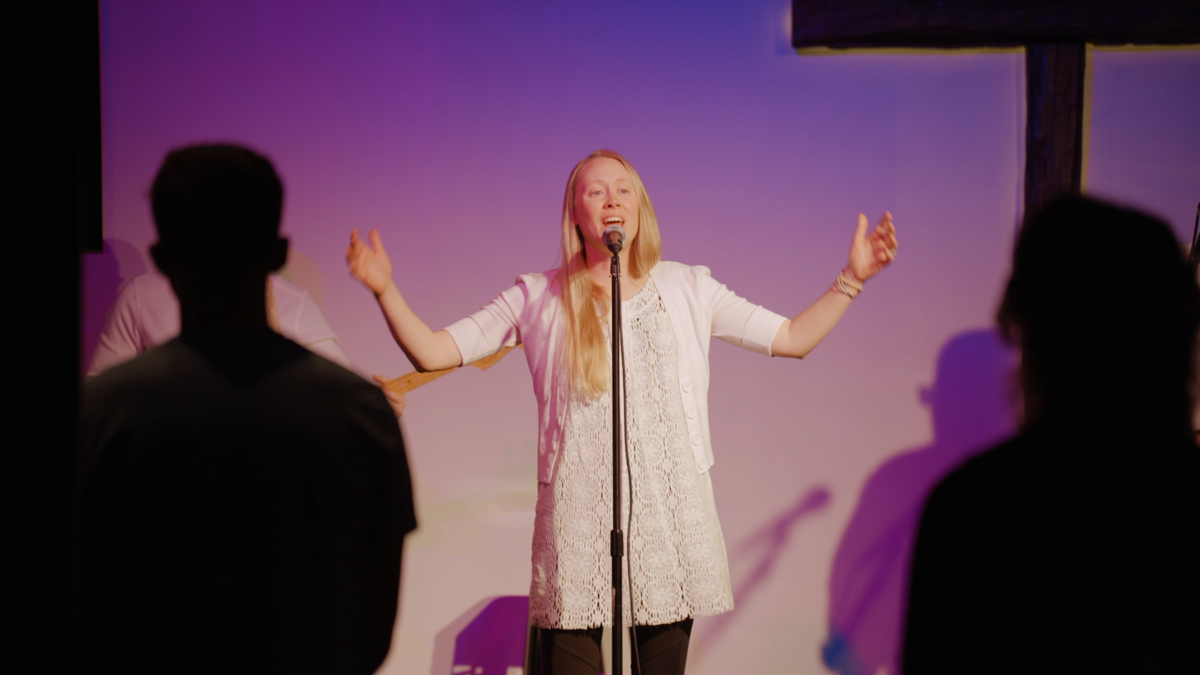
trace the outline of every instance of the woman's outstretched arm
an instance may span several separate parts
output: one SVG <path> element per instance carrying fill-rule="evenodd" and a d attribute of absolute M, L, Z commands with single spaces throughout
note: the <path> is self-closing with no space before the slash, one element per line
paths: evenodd
<path fill-rule="evenodd" d="M 823 339 L 839 320 L 855 295 L 861 291 L 863 283 L 883 269 L 894 259 L 897 241 L 890 213 L 885 212 L 873 231 L 868 235 L 868 221 L 865 215 L 859 213 L 856 230 L 851 244 L 848 263 L 836 281 L 814 302 L 790 320 L 781 325 L 771 344 L 772 354 L 776 356 L 803 358 Z"/>
<path fill-rule="evenodd" d="M 458 347 L 451 336 L 445 330 L 433 331 L 410 309 L 392 279 L 392 266 L 377 230 L 372 229 L 368 233 L 369 243 L 362 241 L 355 228 L 351 233 L 350 242 L 346 255 L 350 274 L 374 293 L 395 340 L 417 371 L 427 372 L 462 366 L 462 360 Z"/>

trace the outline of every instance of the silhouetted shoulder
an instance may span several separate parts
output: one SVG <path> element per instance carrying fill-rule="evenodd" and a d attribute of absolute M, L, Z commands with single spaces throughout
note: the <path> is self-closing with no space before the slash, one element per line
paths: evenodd
<path fill-rule="evenodd" d="M 929 510 L 945 503 L 953 504 L 956 510 L 968 505 L 973 509 L 990 510 L 1000 508 L 1006 497 L 1011 497 L 1010 491 L 1019 488 L 1023 480 L 1046 465 L 1045 458 L 1035 458 L 1040 443 L 1025 436 L 1017 436 L 985 452 L 970 458 L 946 476 L 931 492 L 925 509 Z M 958 517 L 966 517 L 959 512 Z"/>
<path fill-rule="evenodd" d="M 1200 476 L 1200 451 L 1185 439 L 1148 434 L 1096 434 L 1045 429 L 1028 431 L 970 460 L 946 477 L 931 493 L 924 518 L 939 527 L 951 526 L 970 531 L 966 536 L 987 537 L 989 547 L 1024 546 L 1031 565 L 1039 555 L 1055 555 L 1061 560 L 1085 560 L 1089 550 L 1098 556 L 1124 539 L 1131 545 L 1153 545 L 1148 538 L 1165 535 L 1197 511 L 1198 503 L 1191 495 Z M 1018 553 L 1004 552 L 1009 559 Z"/>
<path fill-rule="evenodd" d="M 1133 665 L 1153 654 L 1175 663 L 1178 644 L 1163 638 L 1180 624 L 1195 626 L 1194 613 L 1182 610 L 1178 597 L 1196 598 L 1193 570 L 1200 564 L 1196 551 L 1198 512 L 1193 488 L 1200 476 L 1198 450 L 1183 439 L 1165 439 L 1159 436 L 1041 429 L 1026 432 L 967 462 L 944 479 L 932 492 L 923 512 L 914 555 L 905 655 L 906 668 L 915 672 L 1077 672 L 1112 665 L 1110 672 L 1134 672 Z M 1170 627 L 1147 623 L 1147 616 L 1173 616 Z"/>
<path fill-rule="evenodd" d="M 187 433 L 196 439 L 233 434 L 238 442 L 254 446 L 258 452 L 328 452 L 339 446 L 381 449 L 402 462 L 402 451 L 394 415 L 377 387 L 338 365 L 271 331 L 214 331 L 177 338 L 92 379 L 83 386 L 81 411 L 81 439 L 86 457 L 112 446 L 112 437 L 136 426 L 139 444 L 170 444 L 173 433 Z"/>

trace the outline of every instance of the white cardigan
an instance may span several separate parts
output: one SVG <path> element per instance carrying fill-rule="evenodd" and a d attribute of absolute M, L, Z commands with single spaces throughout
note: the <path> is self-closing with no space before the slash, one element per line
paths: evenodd
<path fill-rule="evenodd" d="M 559 270 L 519 276 L 514 285 L 476 313 L 446 327 L 459 349 L 464 365 L 519 343 L 523 344 L 538 404 L 538 481 L 551 484 L 561 448 L 570 390 L 570 378 L 560 359 L 564 332 L 558 285 L 554 282 Z M 785 318 L 743 299 L 712 278 L 707 267 L 661 261 L 650 271 L 674 328 L 678 355 L 679 395 L 698 472 L 705 473 L 714 462 L 708 422 L 707 397 L 709 382 L 708 354 L 711 335 L 758 353 L 770 355 L 770 345 Z"/>

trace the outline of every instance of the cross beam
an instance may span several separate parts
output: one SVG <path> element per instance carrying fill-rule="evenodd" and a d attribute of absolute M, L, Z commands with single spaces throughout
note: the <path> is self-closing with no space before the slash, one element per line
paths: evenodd
<path fill-rule="evenodd" d="M 1080 192 L 1082 180 L 1084 85 L 1086 70 L 1086 44 L 1111 45 L 1137 44 L 1168 45 L 1200 43 L 1200 0 L 793 0 L 793 46 L 799 49 L 818 47 L 838 49 L 1025 47 L 1027 100 L 1025 188 L 1025 210 L 1029 212 L 1057 194 Z"/>

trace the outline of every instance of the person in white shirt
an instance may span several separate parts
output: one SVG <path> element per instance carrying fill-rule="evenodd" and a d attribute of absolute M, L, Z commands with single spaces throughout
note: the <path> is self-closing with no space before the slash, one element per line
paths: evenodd
<path fill-rule="evenodd" d="M 693 617 L 721 613 L 734 608 L 726 557 L 708 472 L 713 462 L 707 408 L 709 338 L 715 336 L 762 354 L 802 358 L 831 330 L 866 281 L 893 261 L 897 242 L 890 213 L 868 234 L 868 219 L 860 213 L 846 265 L 821 297 L 790 320 L 738 297 L 710 276 L 708 269 L 659 260 L 661 245 L 654 209 L 635 170 L 619 153 L 600 149 L 575 165 L 566 184 L 562 218 L 562 266 L 546 273 L 525 275 L 482 310 L 435 333 L 411 311 L 391 278 L 392 266 L 377 230 L 368 232 L 369 244 L 352 231 L 347 257 L 351 274 L 375 294 L 399 346 L 418 370 L 431 371 L 467 364 L 507 346 L 523 344 L 539 406 L 538 479 L 530 601 L 532 621 L 542 630 L 541 667 L 554 675 L 598 672 L 600 627 L 612 624 L 610 570 L 612 444 L 608 322 L 611 256 L 602 238 L 606 226 L 619 223 L 627 234 L 620 254 L 627 427 L 623 498 L 626 538 L 623 624 L 635 626 L 635 646 L 642 673 L 683 673 Z"/>
<path fill-rule="evenodd" d="M 86 373 L 89 379 L 176 337 L 180 331 L 180 312 L 179 303 L 166 275 L 155 272 L 136 277 L 124 286 L 109 311 Z M 265 301 L 268 312 L 268 322 L 272 329 L 313 352 L 349 370 L 355 370 L 338 345 L 338 340 L 318 307 L 306 291 L 276 275 L 270 275 L 266 284 Z M 397 418 L 407 405 L 403 393 L 382 389 Z"/>

